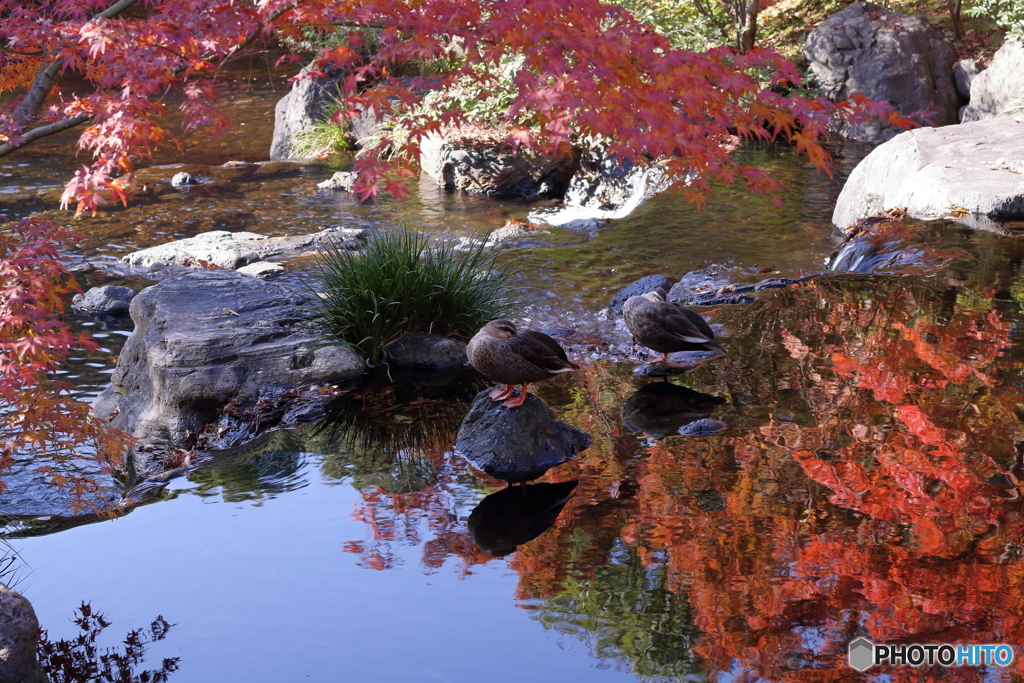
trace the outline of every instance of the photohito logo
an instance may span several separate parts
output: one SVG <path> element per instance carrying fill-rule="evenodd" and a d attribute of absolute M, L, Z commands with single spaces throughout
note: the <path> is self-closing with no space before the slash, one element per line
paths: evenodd
<path fill-rule="evenodd" d="M 964 666 L 983 666 L 994 665 L 1002 667 L 1008 666 L 1014 660 L 1014 652 L 1011 646 L 1004 644 L 978 645 L 970 644 L 876 644 L 862 636 L 850 642 L 848 649 L 849 666 L 859 671 L 864 671 L 874 665 L 885 664 L 896 666 L 917 666 L 938 664 L 945 667 Z"/>

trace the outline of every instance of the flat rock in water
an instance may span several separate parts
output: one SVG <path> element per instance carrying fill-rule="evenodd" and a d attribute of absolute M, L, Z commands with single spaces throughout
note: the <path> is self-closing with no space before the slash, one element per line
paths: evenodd
<path fill-rule="evenodd" d="M 173 277 L 143 291 L 133 299 L 130 310 L 135 326 L 119 357 L 111 383 L 93 403 L 93 414 L 140 439 L 143 445 L 133 459 L 139 477 L 151 476 L 162 468 L 154 453 L 187 446 L 191 438 L 217 417 L 218 410 L 233 399 L 254 400 L 310 384 L 327 384 L 364 373 L 365 360 L 349 346 L 341 345 L 314 322 L 317 312 L 311 303 L 285 286 L 232 271 L 203 271 Z"/>
<path fill-rule="evenodd" d="M 467 362 L 466 343 L 441 335 L 414 332 L 406 335 L 400 340 L 386 348 L 388 362 L 399 366 L 426 369 L 441 369 L 454 366 L 459 366 Z"/>
<path fill-rule="evenodd" d="M 667 290 L 668 294 L 667 299 L 672 302 L 686 304 L 696 297 L 715 292 L 730 283 L 729 277 L 717 268 L 712 266 L 706 269 L 688 272 L 676 283 Z"/>
<path fill-rule="evenodd" d="M 36 657 L 36 650 L 39 634 L 39 623 L 31 603 L 17 592 L 0 583 L 0 683 L 47 683 L 47 678 Z"/>
<path fill-rule="evenodd" d="M 350 191 L 352 186 L 357 178 L 356 172 L 344 172 L 340 171 L 334 173 L 332 177 L 325 181 L 318 183 L 317 187 L 321 189 L 339 191 Z"/>
<path fill-rule="evenodd" d="M 503 407 L 501 401 L 492 401 L 486 389 L 475 397 L 469 413 L 460 427 L 455 444 L 455 451 L 476 467 L 490 475 L 511 483 L 515 483 L 535 479 L 551 468 L 573 459 L 590 445 L 591 439 L 588 434 L 558 420 L 540 398 L 530 394 L 522 406 L 511 408 Z"/>
<path fill-rule="evenodd" d="M 133 289 L 127 287 L 112 285 L 91 288 L 82 295 L 76 295 L 73 299 L 73 306 L 91 313 L 114 315 L 128 312 L 129 306 L 136 293 Z"/>
<path fill-rule="evenodd" d="M 361 229 L 331 228 L 309 235 L 290 237 L 271 237 L 249 232 L 209 231 L 190 238 L 174 241 L 125 255 L 121 260 L 131 266 L 152 269 L 173 265 L 184 266 L 210 266 L 232 270 L 278 255 L 294 253 L 332 243 L 342 248 L 357 249 L 366 231 Z"/>
<path fill-rule="evenodd" d="M 1024 125 L 1005 116 L 981 121 L 937 128 L 921 128 L 905 132 L 873 150 L 851 173 L 837 201 L 832 219 L 834 224 L 843 229 L 851 228 L 859 220 L 894 210 L 905 210 L 911 217 L 923 219 L 952 218 L 973 228 L 1003 232 L 998 220 L 1020 218 L 1024 213 Z"/>
<path fill-rule="evenodd" d="M 265 261 L 257 261 L 237 269 L 237 272 L 242 273 L 256 277 L 266 277 L 283 272 L 285 268 L 283 264 Z"/>

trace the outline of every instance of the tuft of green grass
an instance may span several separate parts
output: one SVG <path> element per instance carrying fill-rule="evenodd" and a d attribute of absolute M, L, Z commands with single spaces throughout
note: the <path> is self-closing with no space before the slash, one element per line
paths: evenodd
<path fill-rule="evenodd" d="M 364 250 L 354 252 L 330 245 L 315 263 L 321 279 L 321 310 L 327 326 L 345 342 L 361 350 L 374 366 L 381 361 L 382 351 L 410 332 L 426 332 L 467 339 L 488 321 L 510 315 L 521 307 L 521 303 L 510 298 L 504 290 L 510 267 L 496 264 L 497 252 L 487 252 L 484 240 L 464 251 L 458 250 L 450 239 L 433 244 L 428 236 L 417 232 L 401 229 L 375 232 Z"/>

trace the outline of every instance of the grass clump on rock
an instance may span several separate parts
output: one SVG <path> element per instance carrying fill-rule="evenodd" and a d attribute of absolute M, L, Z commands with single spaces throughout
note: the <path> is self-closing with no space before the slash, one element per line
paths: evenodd
<path fill-rule="evenodd" d="M 487 253 L 483 239 L 466 250 L 458 250 L 450 240 L 432 244 L 428 236 L 414 231 L 395 230 L 374 233 L 367 247 L 357 253 L 330 245 L 317 261 L 322 287 L 322 310 L 327 326 L 345 342 L 361 350 L 374 365 L 380 362 L 383 350 L 410 332 L 425 332 L 467 339 L 488 321 L 510 315 L 520 304 L 508 298 L 503 289 L 509 274 L 508 267 L 495 265 L 496 253 Z"/>

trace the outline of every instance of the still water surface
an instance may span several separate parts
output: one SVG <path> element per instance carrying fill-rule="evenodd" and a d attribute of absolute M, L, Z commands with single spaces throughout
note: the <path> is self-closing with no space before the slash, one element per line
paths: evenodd
<path fill-rule="evenodd" d="M 478 386 L 470 375 L 447 393 L 406 384 L 393 398 L 371 377 L 339 409 L 335 437 L 314 424 L 208 462 L 123 518 L 60 530 L 23 518 L 12 540 L 22 559 L 17 588 L 30 599 L 51 639 L 74 637 L 73 610 L 85 600 L 114 623 L 100 638 L 108 647 L 161 615 L 174 625 L 136 671 L 180 657 L 170 681 L 654 681 L 855 680 L 842 655 L 850 639 L 1024 643 L 1024 546 L 1019 491 L 1024 404 L 1019 328 L 1023 251 L 1014 239 L 936 224 L 893 229 L 895 243 L 908 239 L 942 257 L 943 266 L 882 274 L 833 276 L 761 295 L 758 303 L 706 311 L 723 330 L 728 354 L 655 389 L 628 364 L 598 359 L 535 390 L 561 419 L 593 436 L 591 448 L 527 488 L 526 501 L 537 501 L 552 482 L 579 482 L 556 520 L 501 496 L 490 528 L 521 540 L 549 522 L 552 526 L 502 558 L 482 549 L 469 521 L 474 509 L 504 486 L 451 453 L 456 428 Z M 632 216 L 591 232 L 554 229 L 511 244 L 520 289 L 536 301 L 526 315 L 535 323 L 575 326 L 585 338 L 626 342 L 622 329 L 597 315 L 616 290 L 641 276 L 660 272 L 674 277 L 715 262 L 743 281 L 818 272 L 836 246 L 828 220 L 844 175 L 859 155 L 847 150 L 834 181 L 815 175 L 783 150 L 747 150 L 748 158 L 782 176 L 793 188 L 782 211 L 735 188 L 720 191 L 701 214 L 672 196 L 655 198 Z M 224 179 L 208 165 L 201 189 L 171 193 L 163 183 L 174 168 L 150 171 L 156 193 L 138 204 L 76 223 L 87 236 L 72 258 L 110 269 L 128 251 L 209 229 L 252 230 L 273 236 L 331 225 L 392 227 L 401 224 L 454 235 L 478 234 L 539 205 L 444 194 L 425 180 L 410 202 L 363 205 L 314 188 L 332 169 L 312 166 L 260 180 Z M 199 165 L 261 157 L 273 93 L 250 91 L 234 113 L 247 123 L 245 135 L 188 160 Z M 127 328 L 101 330 L 105 351 L 78 359 L 70 370 L 84 399 L 102 388 Z M 37 194 L 60 185 L 67 169 L 41 158 L 4 205 L 13 214 L 50 207 Z M 726 428 L 710 436 L 680 436 L 677 429 L 701 417 L 720 421 Z M 1017 672 L 956 670 L 949 680 L 1018 680 Z M 309 278 L 308 260 L 290 260 L 286 282 Z M 906 670 L 871 676 L 870 680 L 917 680 Z M 29 515 L 32 503 L 14 494 L 14 510 Z"/>

